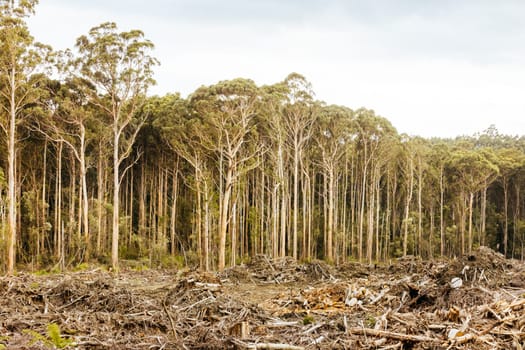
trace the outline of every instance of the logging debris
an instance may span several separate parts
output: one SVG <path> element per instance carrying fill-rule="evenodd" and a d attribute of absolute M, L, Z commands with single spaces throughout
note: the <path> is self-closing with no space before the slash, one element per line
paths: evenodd
<path fill-rule="evenodd" d="M 25 273 L 0 278 L 0 348 L 41 349 L 63 348 L 88 349 L 352 349 L 523 349 L 525 345 L 525 265 L 517 261 L 504 259 L 502 255 L 482 246 L 472 253 L 453 260 L 423 261 L 414 257 L 406 257 L 386 266 L 349 263 L 335 267 L 319 261 L 301 264 L 290 258 L 273 259 L 262 255 L 254 257 L 248 264 L 230 268 L 220 273 L 206 273 L 195 270 L 166 271 L 162 270 L 126 271 L 114 274 L 98 269 L 88 271 L 40 276 Z"/>

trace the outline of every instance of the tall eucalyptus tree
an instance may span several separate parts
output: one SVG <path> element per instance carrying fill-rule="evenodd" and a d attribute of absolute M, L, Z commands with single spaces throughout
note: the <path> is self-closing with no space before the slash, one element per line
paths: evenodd
<path fill-rule="evenodd" d="M 7 272 L 11 274 L 14 270 L 16 259 L 15 249 L 17 240 L 17 196 L 16 192 L 17 182 L 16 165 L 17 143 L 18 139 L 17 130 L 22 121 L 31 113 L 31 106 L 37 102 L 40 94 L 39 82 L 43 78 L 42 71 L 43 64 L 51 51 L 49 47 L 34 42 L 33 38 L 30 34 L 24 19 L 34 13 L 37 0 L 0 0 L 0 124 L 1 130 L 5 133 L 7 142 L 7 230 Z"/>
<path fill-rule="evenodd" d="M 108 127 L 112 130 L 113 166 L 113 205 L 111 259 L 113 268 L 118 269 L 119 230 L 120 210 L 119 203 L 120 187 L 124 171 L 120 168 L 123 162 L 130 156 L 134 142 L 144 122 L 143 118 L 136 118 L 136 113 L 145 101 L 145 96 L 149 87 L 155 83 L 153 79 L 153 67 L 159 63 L 150 53 L 154 47 L 153 43 L 145 38 L 143 32 L 139 30 L 133 30 L 126 32 L 119 32 L 115 23 L 107 22 L 91 29 L 88 34 L 78 38 L 76 44 L 78 52 L 78 57 L 75 63 L 78 68 L 77 74 L 90 88 L 85 90 L 90 103 L 99 108 L 108 118 Z"/>

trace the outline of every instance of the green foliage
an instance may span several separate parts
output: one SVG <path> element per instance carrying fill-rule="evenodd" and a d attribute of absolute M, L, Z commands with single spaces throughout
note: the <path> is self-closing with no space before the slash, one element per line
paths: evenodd
<path fill-rule="evenodd" d="M 45 347 L 52 349 L 65 349 L 71 346 L 74 346 L 74 341 L 71 339 L 63 337 L 61 334 L 59 326 L 55 322 L 47 325 L 47 331 L 46 336 L 32 330 L 25 330 L 24 333 L 31 335 L 33 339 L 30 344 L 32 345 L 40 341 Z"/>
<path fill-rule="evenodd" d="M 166 254 L 161 258 L 160 265 L 162 268 L 177 269 L 182 269 L 185 265 L 185 261 L 184 256 L 180 255 L 170 255 Z"/>
<path fill-rule="evenodd" d="M 91 266 L 87 263 L 78 263 L 73 269 L 74 272 L 79 272 L 88 270 L 90 267 Z"/>
<path fill-rule="evenodd" d="M 371 315 L 367 315 L 366 319 L 365 320 L 365 326 L 369 328 L 373 328 L 375 326 L 376 322 L 376 320 L 375 316 Z"/>
<path fill-rule="evenodd" d="M 0 190 L 6 186 L 7 185 L 5 177 L 4 171 L 0 166 Z"/>
<path fill-rule="evenodd" d="M 276 84 L 260 87 L 249 79 L 237 78 L 198 88 L 187 99 L 176 93 L 146 98 L 157 61 L 151 54 L 154 47 L 139 29 L 120 33 L 115 23 L 103 23 L 76 40 L 76 56 L 70 52 L 62 53 L 56 66 L 66 78 L 54 81 L 45 69 L 53 55 L 50 48 L 34 43 L 24 20 L 33 12 L 36 0 L 0 1 L 0 97 L 1 110 L 8 110 L 9 69 L 16 68 L 17 97 L 24 98 L 17 102 L 17 158 L 20 183 L 16 183 L 18 216 L 17 238 L 16 257 L 50 266 L 57 255 L 56 219 L 60 208 L 65 230 L 65 260 L 74 264 L 82 258 L 87 246 L 83 236 L 78 234 L 78 220 L 87 216 L 93 255 L 96 238 L 101 238 L 96 252 L 101 263 L 109 264 L 108 249 L 121 236 L 117 257 L 127 259 L 129 269 L 144 269 L 154 267 L 176 268 L 200 264 L 203 226 L 208 225 L 211 266 L 217 266 L 216 256 L 235 256 L 240 264 L 251 254 L 266 253 L 285 235 L 286 253 L 309 260 L 329 252 L 328 241 L 336 251 L 335 262 L 352 247 L 353 253 L 370 243 L 370 262 L 383 257 L 388 250 L 389 257 L 440 252 L 441 227 L 445 232 L 445 254 L 454 255 L 470 222 L 474 247 L 484 243 L 494 248 L 502 244 L 503 230 L 509 237 L 509 251 L 519 257 L 525 231 L 524 216 L 521 206 L 525 181 L 525 138 L 502 135 L 492 126 L 481 134 L 450 139 L 430 139 L 398 134 L 390 122 L 370 109 L 328 105 L 315 99 L 313 88 L 305 77 L 295 72 Z M 110 217 L 117 206 L 107 202 L 114 185 L 106 178 L 113 169 L 122 182 L 119 224 L 113 239 Z M 87 215 L 79 212 L 80 181 L 79 153 L 83 151 L 86 157 L 85 176 L 90 196 Z M 7 238 L 7 207 L 5 170 L 0 167 L 0 231 Z M 167 254 L 172 240 L 164 236 L 172 224 L 170 208 L 176 202 L 174 256 Z M 57 142 L 69 144 L 69 152 L 63 152 L 64 172 L 56 175 Z M 236 252 L 231 252 L 232 224 L 238 225 L 237 236 Z M 1 166 L 6 167 L 6 142 L 0 142 Z M 108 164 L 110 147 L 119 154 L 116 166 Z M 61 209 L 56 201 L 59 177 L 63 180 Z M 482 223 L 482 199 L 487 194 L 486 220 Z M 310 250 L 304 253 L 303 232 L 308 232 Z M 0 242 L 0 255 L 6 255 L 7 239 Z M 59 273 L 58 266 L 34 274 Z M 6 113 L 1 113 L 0 122 L 6 132 Z M 78 264 L 74 271 L 88 269 L 88 264 Z M 105 192 L 99 200 L 94 198 L 98 188 Z M 98 200 L 103 201 L 100 219 L 97 212 Z M 41 156 L 45 137 L 46 159 Z M 356 247 L 358 234 L 364 246 Z M 36 116 L 30 120 L 18 120 L 28 115 Z M 358 257 L 351 255 L 346 260 L 356 261 Z M 95 170 L 94 163 L 107 168 Z M 166 202 L 161 211 L 159 199 Z M 274 229 L 279 237 L 270 237 Z M 78 137 L 86 135 L 85 144 Z"/>
<path fill-rule="evenodd" d="M 59 267 L 58 264 L 56 264 L 52 266 L 52 267 L 44 269 L 36 270 L 36 271 L 32 273 L 37 276 L 45 276 L 58 274 L 62 272 Z"/>
<path fill-rule="evenodd" d="M 303 325 L 308 325 L 313 323 L 314 321 L 314 317 L 311 315 L 306 315 L 303 319 Z"/>
<path fill-rule="evenodd" d="M 7 343 L 9 341 L 9 337 L 7 336 L 0 336 L 0 350 L 7 349 L 7 345 L 3 343 Z"/>

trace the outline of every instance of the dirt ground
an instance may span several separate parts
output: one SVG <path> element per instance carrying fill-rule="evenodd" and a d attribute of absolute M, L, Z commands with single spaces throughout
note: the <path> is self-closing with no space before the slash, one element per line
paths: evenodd
<path fill-rule="evenodd" d="M 301 265 L 291 258 L 273 259 L 257 255 L 249 264 L 228 269 L 218 274 L 187 270 L 171 270 L 122 271 L 117 275 L 98 269 L 80 272 L 39 276 L 24 273 L 0 279 L 0 349 L 237 349 L 520 349 L 525 349 L 525 264 L 504 259 L 502 255 L 483 247 L 469 255 L 450 261 L 422 261 L 413 257 L 402 258 L 388 266 L 373 266 L 351 263 L 336 267 L 317 261 Z"/>

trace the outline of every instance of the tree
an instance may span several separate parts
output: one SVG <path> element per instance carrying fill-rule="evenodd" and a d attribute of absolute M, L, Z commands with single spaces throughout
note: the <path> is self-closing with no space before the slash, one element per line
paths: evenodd
<path fill-rule="evenodd" d="M 286 165 L 287 161 L 286 146 L 286 132 L 284 127 L 283 112 L 286 99 L 287 87 L 283 82 L 269 86 L 265 86 L 261 89 L 263 98 L 262 108 L 259 112 L 259 123 L 264 131 L 268 151 L 267 153 L 271 167 L 272 190 L 271 191 L 271 243 L 272 241 L 271 250 L 273 257 L 286 256 L 286 235 L 287 231 L 286 214 L 288 206 L 287 199 L 289 196 L 289 187 L 286 177 L 287 169 Z"/>
<path fill-rule="evenodd" d="M 431 144 L 431 153 L 429 157 L 429 166 L 431 170 L 431 177 L 434 181 L 435 187 L 439 187 L 439 214 L 440 220 L 439 224 L 440 228 L 439 231 L 440 235 L 440 255 L 445 256 L 445 220 L 444 216 L 445 206 L 445 169 L 446 161 L 449 151 L 449 144 L 440 140 Z M 430 200 L 434 200 L 434 196 L 430 196 Z"/>
<path fill-rule="evenodd" d="M 328 206 L 327 210 L 328 214 L 326 232 L 326 239 L 325 256 L 328 261 L 333 261 L 334 257 L 333 250 L 333 237 L 336 230 L 336 224 L 334 221 L 336 202 L 336 187 L 337 171 L 339 163 L 348 148 L 348 144 L 351 140 L 350 126 L 352 121 L 353 113 L 350 109 L 338 106 L 328 106 L 321 109 L 316 129 L 317 133 L 316 138 L 317 144 L 321 152 L 320 165 L 327 179 L 328 185 L 327 191 L 328 197 Z"/>
<path fill-rule="evenodd" d="M 34 42 L 23 19 L 32 14 L 37 1 L 33 0 L 18 1 L 8 0 L 1 0 L 0 6 L 0 126 L 7 139 L 8 186 L 7 203 L 8 201 L 7 230 L 7 270 L 9 274 L 13 273 L 16 260 L 15 249 L 17 238 L 17 198 L 16 194 L 17 180 L 15 165 L 17 161 L 16 156 L 17 138 L 17 129 L 21 122 L 30 114 L 31 108 L 38 100 L 40 91 L 39 82 L 43 76 L 39 70 L 51 51 L 49 47 Z"/>
<path fill-rule="evenodd" d="M 91 247 L 89 228 L 87 172 L 88 171 L 87 148 L 93 137 L 93 132 L 89 126 L 94 117 L 93 106 L 87 103 L 84 87 L 82 88 L 82 82 L 75 78 L 71 78 L 63 83 L 55 81 L 48 81 L 48 88 L 47 109 L 49 116 L 38 118 L 34 121 L 37 130 L 53 141 L 61 143 L 69 149 L 79 164 L 80 203 L 78 221 L 80 226 L 78 232 L 84 234 L 84 261 L 88 261 L 90 257 Z"/>
<path fill-rule="evenodd" d="M 470 149 L 464 147 L 460 147 L 453 151 L 448 160 L 449 168 L 453 175 L 456 179 L 460 188 L 460 204 L 463 216 L 468 212 L 468 238 L 467 246 L 469 254 L 471 252 L 473 243 L 472 230 L 473 208 L 474 194 L 483 189 L 486 184 L 494 180 L 499 172 L 498 166 L 494 163 L 492 158 L 488 155 L 486 150 Z M 465 253 L 464 219 L 460 221 L 461 227 L 461 254 Z M 468 205 L 468 211 L 467 210 L 466 205 Z"/>
<path fill-rule="evenodd" d="M 193 174 L 186 174 L 187 178 L 193 177 L 196 200 L 196 207 L 197 251 L 199 257 L 200 267 L 206 271 L 210 270 L 210 256 L 209 252 L 210 242 L 210 206 L 212 185 L 209 167 L 209 150 L 205 148 L 201 138 L 208 133 L 199 117 L 192 115 L 189 103 L 177 94 L 169 94 L 161 98 L 151 98 L 148 107 L 155 116 L 154 125 L 160 129 L 163 136 L 173 150 L 193 168 Z M 175 232 L 172 226 L 171 237 L 172 246 L 175 240 Z"/>
<path fill-rule="evenodd" d="M 311 139 L 317 115 L 313 105 L 313 93 L 311 85 L 304 77 L 296 73 L 292 73 L 283 81 L 287 88 L 287 100 L 283 110 L 284 127 L 286 132 L 286 140 L 291 157 L 293 161 L 293 198 L 292 239 L 292 254 L 294 258 L 298 257 L 297 251 L 298 247 L 298 223 L 299 201 L 299 170 L 301 162 L 307 142 Z"/>
<path fill-rule="evenodd" d="M 503 191 L 503 202 L 504 206 L 503 211 L 504 222 L 503 233 L 503 254 L 507 257 L 508 247 L 508 236 L 509 228 L 508 230 L 509 222 L 508 218 L 509 188 L 510 179 L 525 163 L 525 156 L 523 152 L 515 148 L 508 148 L 501 148 L 496 151 L 495 161 L 499 168 L 500 172 L 499 183 L 500 181 Z"/>
<path fill-rule="evenodd" d="M 109 119 L 109 126 L 112 132 L 113 162 L 113 205 L 111 261 L 114 269 L 118 269 L 119 229 L 119 222 L 120 216 L 119 201 L 120 187 L 124 172 L 120 168 L 123 162 L 130 156 L 134 142 L 144 122 L 143 118 L 136 118 L 136 113 L 144 102 L 147 89 L 155 83 L 153 79 L 153 67 L 159 63 L 150 53 L 154 46 L 150 41 L 144 38 L 144 33 L 139 30 L 132 30 L 128 32 L 118 32 L 116 24 L 107 22 L 92 28 L 87 36 L 82 36 L 77 39 L 76 46 L 79 56 L 75 62 L 78 76 L 85 81 L 87 87 L 85 91 L 90 103 L 99 108 Z"/>
<path fill-rule="evenodd" d="M 253 121 L 256 114 L 259 97 L 259 91 L 253 81 L 244 79 L 236 79 L 229 81 L 224 81 L 212 86 L 199 88 L 191 97 L 190 102 L 204 125 L 199 138 L 208 149 L 216 152 L 218 156 L 220 204 L 219 209 L 219 227 L 218 236 L 219 240 L 218 269 L 223 270 L 225 266 L 227 230 L 231 215 L 231 201 L 234 186 L 243 174 L 256 167 L 256 160 L 254 156 L 258 151 L 257 145 L 250 145 L 250 134 L 256 130 Z"/>

